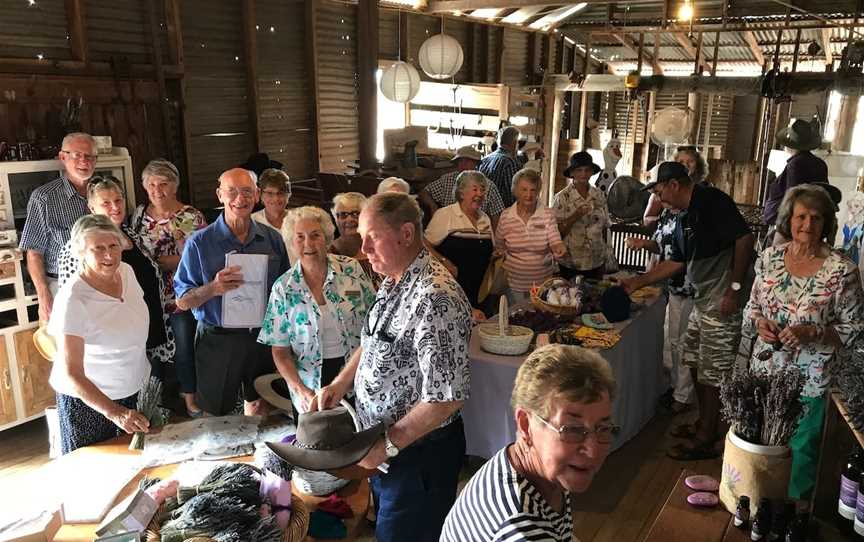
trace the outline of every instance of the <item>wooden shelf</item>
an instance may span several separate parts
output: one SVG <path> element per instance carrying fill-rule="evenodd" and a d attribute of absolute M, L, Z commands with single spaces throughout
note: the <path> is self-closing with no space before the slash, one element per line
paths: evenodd
<path fill-rule="evenodd" d="M 848 416 L 848 412 L 839 393 L 833 392 L 831 395 L 831 399 L 836 406 L 843 419 L 848 425 L 850 430 L 855 437 L 861 447 L 864 448 L 864 435 L 853 427 L 849 421 Z"/>

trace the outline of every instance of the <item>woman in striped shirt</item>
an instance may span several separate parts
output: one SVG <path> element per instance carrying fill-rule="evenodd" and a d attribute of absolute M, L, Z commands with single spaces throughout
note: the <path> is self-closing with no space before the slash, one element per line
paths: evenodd
<path fill-rule="evenodd" d="M 501 213 L 495 237 L 496 250 L 505 254 L 505 267 L 509 287 L 507 296 L 511 304 L 528 300 L 531 288 L 540 284 L 555 273 L 556 269 L 555 259 L 564 257 L 566 253 L 553 211 L 538 205 L 541 181 L 540 173 L 532 169 L 522 169 L 515 174 L 512 180 L 511 189 L 516 202 Z"/>
<path fill-rule="evenodd" d="M 496 453 L 469 481 L 446 518 L 440 542 L 475 542 L 543 540 L 570 542 L 573 538 L 571 494 L 584 492 L 603 463 L 618 429 L 611 421 L 611 404 L 615 383 L 610 366 L 599 354 L 583 348 L 560 345 L 546 345 L 536 350 L 527 358 L 518 371 L 511 400 L 515 412 L 517 441 Z"/>

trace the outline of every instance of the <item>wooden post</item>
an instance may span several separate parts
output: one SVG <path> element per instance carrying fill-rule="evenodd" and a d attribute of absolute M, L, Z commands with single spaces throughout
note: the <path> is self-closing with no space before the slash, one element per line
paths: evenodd
<path fill-rule="evenodd" d="M 654 119 L 656 104 L 656 92 L 649 92 L 649 107 L 645 125 L 644 139 L 642 150 L 640 164 L 639 179 L 645 180 L 648 169 L 648 163 L 650 151 L 650 127 Z"/>
<path fill-rule="evenodd" d="M 712 58 L 711 76 L 716 76 L 716 70 L 717 66 L 719 49 L 720 37 L 721 32 L 717 31 L 715 34 L 715 40 Z"/>
<path fill-rule="evenodd" d="M 412 61 L 410 47 L 410 20 L 409 13 L 400 10 L 398 23 L 399 25 L 399 40 L 398 47 L 403 61 Z M 470 28 L 473 29 L 474 25 L 470 23 Z"/>
<path fill-rule="evenodd" d="M 641 74 L 642 65 L 643 59 L 644 37 L 644 33 L 639 32 L 639 36 L 637 56 L 637 63 L 636 72 Z"/>
<path fill-rule="evenodd" d="M 480 41 L 480 66 L 482 69 L 481 77 L 477 81 L 481 83 L 489 83 L 491 78 L 489 74 L 490 57 L 489 50 L 489 43 L 490 35 L 489 37 L 490 26 L 486 25 L 480 25 L 479 29 Z"/>
<path fill-rule="evenodd" d="M 305 24 L 306 58 L 307 72 L 310 84 L 309 105 L 314 113 L 312 117 L 312 127 L 313 132 L 312 143 L 312 152 L 314 157 L 313 166 L 316 173 L 321 170 L 321 157 L 319 153 L 320 123 L 320 112 L 318 106 L 318 92 L 319 80 L 317 62 L 317 46 L 316 33 L 318 0 L 305 0 Z"/>
<path fill-rule="evenodd" d="M 154 3 L 155 0 L 147 0 L 146 4 L 150 30 L 150 35 L 152 43 L 152 54 L 159 92 L 160 110 L 162 119 L 163 131 L 163 136 L 165 139 L 167 151 L 167 159 L 172 162 L 175 162 L 174 149 L 174 138 L 172 133 L 169 107 L 162 58 L 161 41 L 159 36 Z"/>
<path fill-rule="evenodd" d="M 544 128 L 544 141 L 547 145 L 542 171 L 542 179 L 541 200 L 544 196 L 543 191 L 548 205 L 551 209 L 554 195 L 559 142 L 560 138 L 560 130 L 561 112 L 563 101 L 563 92 L 556 91 L 552 85 L 544 87 L 544 100 L 546 104 L 546 118 L 552 120 L 546 122 Z"/>
<path fill-rule="evenodd" d="M 358 4 L 357 30 L 358 36 L 357 46 L 359 82 L 359 148 L 360 170 L 372 169 L 376 167 L 377 117 L 377 95 L 376 72 L 378 68 L 378 0 L 360 0 Z"/>
<path fill-rule="evenodd" d="M 798 58 L 802 31 L 799 27 L 796 33 L 795 43 L 794 47 L 793 58 L 793 62 L 791 72 L 794 73 L 797 71 Z"/>
<path fill-rule="evenodd" d="M 505 59 L 505 44 L 504 35 L 505 29 L 496 27 L 492 29 L 495 33 L 496 41 L 496 49 L 498 53 L 498 60 L 497 71 L 494 83 L 504 84 L 504 77 L 505 69 L 504 71 Z"/>
<path fill-rule="evenodd" d="M 246 68 L 247 102 L 254 138 L 254 147 L 256 152 L 261 150 L 261 136 L 258 110 L 259 106 L 258 93 L 257 64 L 257 40 L 255 0 L 243 0 L 242 10 L 244 39 L 244 57 Z"/>
<path fill-rule="evenodd" d="M 849 96 L 841 95 L 840 111 L 839 111 L 834 140 L 832 146 L 832 150 L 849 152 L 851 148 L 852 137 L 859 106 L 860 96 Z"/>
<path fill-rule="evenodd" d="M 555 67 L 555 73 L 563 73 L 564 59 L 565 51 L 565 47 L 566 43 L 562 37 L 558 41 L 558 48 L 556 56 Z"/>
<path fill-rule="evenodd" d="M 701 120 L 701 95 L 697 93 L 693 92 L 688 94 L 688 108 L 691 113 L 689 132 L 689 141 L 694 145 L 698 144 L 698 132 Z"/>
<path fill-rule="evenodd" d="M 65 0 L 65 8 L 67 19 L 67 28 L 69 35 L 70 47 L 73 59 L 86 63 L 89 63 L 88 52 L 88 44 L 85 21 L 85 13 L 84 0 Z"/>
<path fill-rule="evenodd" d="M 471 83 L 478 82 L 479 79 L 476 74 L 477 61 L 475 63 L 475 56 L 477 49 L 475 41 L 477 38 L 476 24 L 468 22 L 467 25 L 467 46 L 465 52 L 465 61 L 467 64 L 467 82 Z"/>
<path fill-rule="evenodd" d="M 696 50 L 695 55 L 694 65 L 694 69 L 693 73 L 696 75 L 702 75 L 702 46 L 703 36 L 702 32 L 699 32 L 697 38 Z"/>
<path fill-rule="evenodd" d="M 528 35 L 528 61 L 527 72 L 528 70 L 526 81 L 528 85 L 532 85 L 536 84 L 537 72 L 536 67 L 541 65 L 537 57 L 539 49 L 537 41 L 540 36 L 534 32 Z"/>
<path fill-rule="evenodd" d="M 184 63 L 184 59 L 182 33 L 182 26 L 180 16 L 180 9 L 178 4 L 178 0 L 165 0 L 164 5 L 166 24 L 166 29 L 168 36 L 168 52 L 173 64 L 183 71 Z"/>

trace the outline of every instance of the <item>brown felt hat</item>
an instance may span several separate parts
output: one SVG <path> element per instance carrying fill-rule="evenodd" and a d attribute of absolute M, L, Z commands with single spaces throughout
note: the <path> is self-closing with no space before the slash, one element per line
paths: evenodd
<path fill-rule="evenodd" d="M 794 119 L 788 126 L 778 131 L 776 138 L 778 144 L 797 150 L 812 150 L 820 147 L 822 139 L 821 135 L 818 130 L 816 123 L 809 122 L 802 119 Z"/>

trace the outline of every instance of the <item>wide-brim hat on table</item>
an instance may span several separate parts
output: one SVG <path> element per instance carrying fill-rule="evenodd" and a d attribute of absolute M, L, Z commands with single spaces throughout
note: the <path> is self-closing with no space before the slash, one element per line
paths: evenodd
<path fill-rule="evenodd" d="M 570 158 L 568 167 L 564 170 L 563 175 L 568 178 L 572 178 L 572 170 L 579 167 L 589 166 L 592 167 L 593 173 L 591 174 L 595 174 L 602 170 L 600 166 L 593 162 L 593 159 L 589 153 L 585 151 L 581 151 L 572 155 Z"/>
<path fill-rule="evenodd" d="M 777 143 L 786 147 L 798 150 L 812 150 L 820 147 L 822 140 L 821 134 L 816 123 L 806 121 L 802 119 L 794 119 L 788 126 L 783 128 L 777 133 L 776 138 Z"/>
<path fill-rule="evenodd" d="M 327 410 L 303 413 L 299 415 L 295 441 L 291 443 L 270 442 L 266 443 L 270 450 L 279 457 L 290 464 L 301 468 L 316 471 L 327 471 L 344 468 L 355 464 L 364 458 L 384 431 L 384 423 L 379 423 L 365 430 L 358 430 L 358 424 L 347 402 L 342 401 L 342 406 Z"/>
<path fill-rule="evenodd" d="M 451 160 L 456 161 L 463 158 L 473 160 L 478 162 L 482 160 L 482 156 L 474 147 L 469 145 L 470 146 L 464 146 L 459 148 L 454 156 Z"/>
<path fill-rule="evenodd" d="M 290 413 L 292 410 L 293 406 L 289 389 L 285 380 L 279 373 L 272 373 L 257 377 L 253 383 L 254 388 L 261 398 L 274 407 L 282 409 Z"/>

